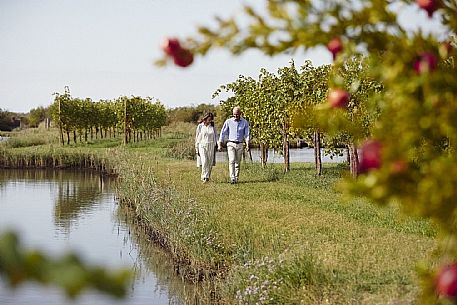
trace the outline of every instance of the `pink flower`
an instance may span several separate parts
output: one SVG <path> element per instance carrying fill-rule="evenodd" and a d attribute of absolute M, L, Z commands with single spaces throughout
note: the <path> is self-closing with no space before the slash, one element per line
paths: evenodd
<path fill-rule="evenodd" d="M 424 9 L 427 13 L 429 18 L 431 18 L 434 12 L 439 8 L 439 4 L 438 0 L 416 0 L 416 2 L 420 8 Z"/>
<path fill-rule="evenodd" d="M 182 47 L 178 39 L 174 38 L 166 38 L 161 47 L 164 52 L 167 56 L 172 57 L 174 62 L 178 66 L 183 67 L 187 67 L 193 63 L 194 58 L 192 52 Z"/>
<path fill-rule="evenodd" d="M 349 101 L 350 95 L 347 91 L 343 89 L 338 88 L 336 89 L 331 90 L 328 96 L 328 101 L 331 107 L 334 108 L 342 108 L 347 107 Z"/>
<path fill-rule="evenodd" d="M 365 173 L 373 169 L 377 169 L 381 167 L 381 156 L 382 144 L 379 140 L 370 139 L 363 144 L 361 148 L 361 158 L 359 163 L 359 167 L 358 169 L 359 173 Z"/>
<path fill-rule="evenodd" d="M 180 49 L 181 51 L 181 46 L 179 40 L 176 38 L 166 38 L 162 44 L 161 47 L 165 54 L 166 54 L 173 57 Z"/>
<path fill-rule="evenodd" d="M 435 279 L 435 284 L 437 293 L 442 296 L 447 297 L 451 297 L 453 298 L 457 296 L 457 264 L 453 264 L 445 266 L 440 269 Z"/>
<path fill-rule="evenodd" d="M 341 40 L 340 37 L 336 37 L 329 41 L 326 48 L 332 53 L 333 59 L 334 61 L 338 53 L 340 53 L 343 49 L 343 45 Z"/>
<path fill-rule="evenodd" d="M 415 71 L 419 74 L 430 72 L 431 72 L 436 69 L 438 64 L 438 60 L 436 56 L 433 53 L 429 52 L 425 52 L 421 54 L 419 58 L 415 61 L 414 66 Z"/>

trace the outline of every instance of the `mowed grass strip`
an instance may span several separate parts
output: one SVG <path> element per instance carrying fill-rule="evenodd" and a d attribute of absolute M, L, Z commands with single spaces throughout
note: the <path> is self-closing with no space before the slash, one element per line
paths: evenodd
<path fill-rule="evenodd" d="M 326 275 L 326 279 L 318 289 L 291 287 L 288 293 L 297 298 L 286 302 L 325 303 L 333 304 L 337 298 L 339 304 L 372 304 L 404 301 L 411 302 L 417 292 L 415 268 L 417 262 L 428 258 L 435 245 L 433 227 L 427 222 L 402 216 L 395 207 L 381 208 L 358 197 L 346 202 L 335 186 L 347 170 L 340 164 L 325 164 L 323 177 L 315 177 L 312 164 L 293 164 L 291 172 L 283 175 L 281 165 L 270 165 L 264 170 L 257 164 L 242 164 L 240 183 L 236 185 L 229 184 L 227 164 L 221 163 L 214 167 L 211 183 L 201 184 L 199 177 L 200 173 L 194 162 L 167 160 L 156 165 L 156 173 L 159 179 L 170 181 L 180 194 L 185 194 L 210 209 L 212 217 L 211 223 L 225 244 L 234 249 L 232 258 L 228 258 L 235 267 L 266 257 L 278 257 L 286 253 L 299 253 L 306 252 Z M 259 298 L 243 299 L 246 303 L 259 302 Z M 229 293 L 237 292 L 234 287 Z"/>

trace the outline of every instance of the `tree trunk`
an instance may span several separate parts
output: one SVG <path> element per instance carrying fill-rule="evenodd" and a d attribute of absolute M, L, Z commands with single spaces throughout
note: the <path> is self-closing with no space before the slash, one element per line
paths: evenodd
<path fill-rule="evenodd" d="M 77 142 L 77 135 L 75 129 L 73 132 L 73 138 L 75 145 Z"/>
<path fill-rule="evenodd" d="M 284 172 L 289 172 L 290 170 L 290 144 L 286 137 L 283 143 L 283 147 L 284 163 Z"/>
<path fill-rule="evenodd" d="M 359 166 L 358 154 L 356 145 L 353 143 L 352 143 L 348 145 L 348 146 L 350 158 L 350 171 L 353 177 L 357 177 L 358 173 L 358 164 Z"/>
<path fill-rule="evenodd" d="M 59 98 L 58 108 L 59 120 L 59 125 L 60 133 L 61 137 L 62 145 L 64 145 L 63 128 L 62 127 L 61 110 L 61 103 Z"/>
<path fill-rule="evenodd" d="M 283 125 L 283 140 L 282 151 L 284 155 L 284 172 L 286 173 L 290 171 L 290 153 L 289 149 L 290 147 L 289 138 L 287 134 L 287 130 L 289 129 L 286 122 Z"/>
<path fill-rule="evenodd" d="M 351 159 L 350 154 L 349 143 L 346 148 L 346 153 L 347 161 L 348 165 L 350 165 Z"/>
<path fill-rule="evenodd" d="M 261 163 L 262 167 L 265 167 L 267 163 L 268 157 L 268 145 L 266 144 L 261 143 L 260 146 L 261 159 Z"/>
<path fill-rule="evenodd" d="M 124 144 L 125 146 L 128 142 L 128 137 L 127 132 L 131 132 L 127 130 L 127 100 L 125 100 L 124 103 Z"/>
<path fill-rule="evenodd" d="M 59 128 L 60 130 L 60 134 L 62 145 L 66 144 L 64 142 L 64 140 L 63 130 L 60 124 Z"/>
<path fill-rule="evenodd" d="M 317 130 L 316 132 L 315 130 L 313 138 L 314 146 L 315 162 L 316 174 L 317 176 L 321 176 L 322 174 L 322 166 L 321 147 L 321 143 L 320 134 Z"/>

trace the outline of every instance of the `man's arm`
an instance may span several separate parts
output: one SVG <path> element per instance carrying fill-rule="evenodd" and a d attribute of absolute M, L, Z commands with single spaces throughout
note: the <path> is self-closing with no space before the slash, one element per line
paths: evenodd
<path fill-rule="evenodd" d="M 222 149 L 222 143 L 224 139 L 228 134 L 228 125 L 227 121 L 225 121 L 221 130 L 219 138 L 217 145 L 218 146 L 218 150 L 221 151 Z"/>
<path fill-rule="evenodd" d="M 248 150 L 251 148 L 249 147 L 250 141 L 250 130 L 248 121 L 246 119 L 246 125 L 244 129 L 244 135 L 246 146 L 246 150 Z"/>

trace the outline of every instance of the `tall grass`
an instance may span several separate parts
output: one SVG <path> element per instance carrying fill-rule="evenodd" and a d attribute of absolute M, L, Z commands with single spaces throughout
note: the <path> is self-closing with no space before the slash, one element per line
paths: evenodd
<path fill-rule="evenodd" d="M 193 123 L 181 122 L 177 122 L 167 126 L 164 126 L 162 130 L 163 132 L 163 136 L 167 138 L 183 139 L 187 139 L 192 137 L 195 136 L 195 133 L 197 125 Z"/>
<path fill-rule="evenodd" d="M 58 130 L 56 129 L 33 128 L 31 129 L 24 129 L 24 130 L 9 132 L 6 136 L 9 138 L 1 145 L 10 148 L 14 148 L 36 146 L 50 144 L 55 144 L 59 142 L 58 134 Z"/>
<path fill-rule="evenodd" d="M 87 150 L 56 147 L 52 146 L 33 147 L 29 147 L 25 149 L 7 149 L 0 146 L 0 168 L 68 168 L 93 169 L 105 174 L 116 175 L 115 167 L 112 161 L 113 151 L 91 151 Z"/>
<path fill-rule="evenodd" d="M 212 273 L 217 273 L 224 269 L 225 250 L 216 233 L 211 230 L 211 223 L 205 221 L 211 219 L 211 212 L 205 206 L 191 198 L 181 196 L 168 181 L 158 181 L 154 172 L 154 161 L 142 154 L 133 154 L 135 158 L 120 158 L 117 163 L 117 167 L 120 174 L 117 195 L 122 203 L 131 207 L 135 210 L 137 216 L 143 224 L 148 226 L 154 239 L 164 247 L 168 249 L 180 266 L 182 274 L 195 281 L 210 277 Z M 128 156 L 132 156 L 131 151 Z"/>
<path fill-rule="evenodd" d="M 195 141 L 192 139 L 186 139 L 188 140 L 179 141 L 174 143 L 170 145 L 166 151 L 165 156 L 167 157 L 179 159 L 193 160 L 196 158 L 195 147 Z"/>

